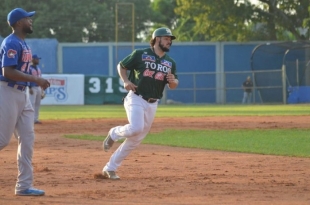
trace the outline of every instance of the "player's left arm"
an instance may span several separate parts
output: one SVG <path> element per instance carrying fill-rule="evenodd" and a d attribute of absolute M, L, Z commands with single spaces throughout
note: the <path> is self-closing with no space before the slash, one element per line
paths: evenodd
<path fill-rule="evenodd" d="M 178 85 L 179 82 L 178 79 L 176 79 L 174 74 L 170 73 L 168 73 L 167 76 L 168 85 L 170 89 L 175 89 Z"/>
<path fill-rule="evenodd" d="M 166 76 L 168 84 L 168 86 L 170 89 L 174 89 L 177 88 L 178 84 L 179 84 L 178 77 L 176 73 L 176 67 L 175 62 L 173 62 L 172 67 L 169 72 L 168 72 Z"/>

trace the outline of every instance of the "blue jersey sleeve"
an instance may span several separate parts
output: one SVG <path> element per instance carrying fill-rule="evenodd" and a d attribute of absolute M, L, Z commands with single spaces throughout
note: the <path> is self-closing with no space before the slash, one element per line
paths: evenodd
<path fill-rule="evenodd" d="M 4 39 L 1 45 L 0 54 L 0 62 L 1 68 L 4 67 L 9 67 L 14 66 L 16 70 L 18 70 L 28 75 L 30 63 L 32 59 L 32 55 L 30 49 L 24 41 L 20 39 L 15 35 L 14 34 L 10 34 L 9 36 Z M 3 76 L 2 72 L 0 72 L 0 80 L 3 81 L 9 82 L 13 82 L 20 85 L 28 85 L 29 82 L 16 82 Z"/>
<path fill-rule="evenodd" d="M 11 42 L 10 41 L 3 45 L 1 52 L 2 55 L 1 64 L 2 62 L 1 67 L 10 66 L 17 66 L 18 64 L 18 59 L 22 56 L 20 56 L 22 51 L 21 50 L 22 47 L 21 47 L 19 43 L 15 41 Z"/>

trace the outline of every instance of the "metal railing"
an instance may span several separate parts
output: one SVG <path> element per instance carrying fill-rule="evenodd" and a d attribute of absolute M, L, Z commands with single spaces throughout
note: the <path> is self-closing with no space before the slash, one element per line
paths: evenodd
<path fill-rule="evenodd" d="M 282 69 L 276 70 L 246 71 L 222 72 L 200 72 L 198 73 L 194 72 L 178 73 L 178 77 L 180 82 L 178 87 L 174 90 L 166 89 L 166 93 L 164 94 L 163 103 L 167 102 L 171 98 L 176 102 L 197 104 L 206 103 L 223 104 L 238 103 L 242 103 L 243 91 L 242 85 L 248 76 L 250 76 L 253 82 L 252 103 L 272 103 L 275 96 L 274 103 L 282 103 L 286 103 L 286 83 L 287 79 L 285 73 L 285 66 Z M 282 98 L 280 102 L 279 101 L 280 96 Z M 265 98 L 270 98 L 269 100 Z"/>

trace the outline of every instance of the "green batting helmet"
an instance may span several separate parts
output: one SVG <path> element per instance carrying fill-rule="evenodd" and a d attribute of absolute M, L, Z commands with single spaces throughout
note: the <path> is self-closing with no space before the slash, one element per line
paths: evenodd
<path fill-rule="evenodd" d="M 164 36 L 170 36 L 171 38 L 171 40 L 173 40 L 177 38 L 173 35 L 172 34 L 171 30 L 169 28 L 161 27 L 163 28 L 159 28 L 154 31 L 152 35 L 153 40 L 155 37 Z"/>

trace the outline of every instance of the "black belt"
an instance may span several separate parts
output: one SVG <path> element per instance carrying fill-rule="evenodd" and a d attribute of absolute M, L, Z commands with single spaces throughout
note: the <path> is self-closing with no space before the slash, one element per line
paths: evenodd
<path fill-rule="evenodd" d="M 148 98 L 144 97 L 137 92 L 135 92 L 133 93 L 139 96 L 149 103 L 154 103 L 158 101 L 158 99 L 152 98 Z"/>

